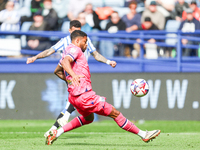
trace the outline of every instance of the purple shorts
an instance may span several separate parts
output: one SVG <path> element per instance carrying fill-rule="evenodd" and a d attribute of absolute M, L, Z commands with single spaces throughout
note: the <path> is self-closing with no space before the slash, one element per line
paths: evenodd
<path fill-rule="evenodd" d="M 99 115 L 106 116 L 107 116 L 111 113 L 112 109 L 112 105 L 108 103 L 105 100 L 107 99 L 104 97 L 100 97 L 102 96 L 96 95 L 97 94 L 93 91 L 91 90 L 89 91 L 84 93 L 79 96 L 73 96 L 69 94 L 69 101 L 77 110 L 83 117 L 85 117 L 91 114 L 91 113 L 95 113 Z"/>

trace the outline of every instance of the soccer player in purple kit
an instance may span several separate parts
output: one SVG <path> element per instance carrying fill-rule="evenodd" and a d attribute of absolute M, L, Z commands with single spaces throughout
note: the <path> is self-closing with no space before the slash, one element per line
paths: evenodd
<path fill-rule="evenodd" d="M 64 69 L 57 70 L 57 76 L 63 80 L 68 82 L 69 101 L 77 110 L 82 116 L 78 116 L 58 130 L 51 130 L 49 135 L 46 139 L 46 144 L 51 145 L 59 136 L 65 132 L 67 132 L 82 126 L 88 124 L 92 123 L 94 118 L 94 113 L 99 115 L 108 116 L 114 119 L 115 122 L 123 129 L 129 132 L 136 134 L 141 137 L 144 142 L 148 142 L 153 139 L 160 134 L 161 130 L 145 131 L 141 130 L 122 115 L 122 113 L 117 110 L 110 104 L 106 102 L 106 98 L 98 95 L 92 90 L 89 67 L 86 59 L 83 52 L 86 50 L 87 44 L 87 34 L 79 30 L 75 30 L 75 31 L 71 33 L 71 38 L 72 44 L 69 45 L 65 50 L 60 61 L 60 66 Z"/>

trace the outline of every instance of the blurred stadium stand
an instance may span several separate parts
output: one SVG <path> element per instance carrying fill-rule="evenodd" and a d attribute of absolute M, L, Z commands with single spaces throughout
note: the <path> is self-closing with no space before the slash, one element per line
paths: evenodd
<path fill-rule="evenodd" d="M 168 20 L 166 24 L 166 28 L 165 26 L 166 31 L 173 32 L 174 32 L 178 31 L 179 25 L 180 27 L 181 22 L 174 20 Z M 173 39 L 169 38 L 166 38 L 166 44 L 176 44 L 177 43 L 177 39 L 175 39 L 177 36 L 177 34 L 168 34 L 165 36 L 171 37 L 175 37 Z"/>
<path fill-rule="evenodd" d="M 24 22 L 21 27 L 21 31 L 23 32 L 27 32 L 32 24 L 34 22 Z M 23 48 L 26 47 L 27 43 L 26 45 L 26 37 L 27 36 L 23 35 L 21 37 L 21 45 Z"/>
<path fill-rule="evenodd" d="M 118 64 L 116 68 L 114 69 L 102 63 L 97 62 L 97 61 L 90 57 L 89 61 L 90 65 L 91 72 L 152 72 L 200 72 L 200 61 L 199 57 L 182 57 L 182 48 L 192 48 L 198 50 L 200 45 L 182 45 L 181 40 L 182 38 L 191 40 L 199 42 L 200 38 L 194 36 L 192 37 L 184 36 L 188 33 L 183 33 L 179 31 L 175 32 L 159 31 L 136 31 L 129 33 L 122 31 L 116 32 L 118 33 L 108 34 L 108 32 L 102 31 L 103 32 L 88 33 L 88 35 L 92 39 L 96 37 L 99 37 L 94 39 L 99 41 L 103 40 L 107 40 L 111 41 L 115 43 L 121 43 L 128 44 L 139 43 L 135 40 L 140 37 L 141 41 L 139 44 L 141 45 L 141 53 L 140 57 L 136 59 L 123 57 L 108 58 L 116 60 Z M 25 62 L 26 58 L 19 59 L 3 58 L 0 59 L 0 73 L 7 72 L 43 72 L 41 73 L 49 72 L 53 72 L 54 66 L 59 61 L 60 54 L 58 54 L 53 58 L 47 58 L 40 60 L 36 61 L 36 63 L 27 66 Z M 158 46 L 167 47 L 174 47 L 177 51 L 177 56 L 174 58 L 169 58 L 159 57 L 156 59 L 148 59 L 144 58 L 144 50 L 143 45 L 147 43 L 146 39 L 152 38 L 152 36 L 157 40 L 161 40 L 164 42 L 158 42 L 154 43 Z M 70 33 L 62 32 L 44 31 L 42 32 L 31 31 L 29 32 L 0 32 L 1 35 L 34 35 L 47 37 L 54 38 L 58 39 L 66 36 Z M 27 56 L 35 55 L 39 53 L 39 51 L 21 49 L 21 55 L 29 55 Z M 166 38 L 168 38 L 167 34 L 177 34 L 177 37 L 169 37 L 172 39 L 176 39 L 177 43 L 170 44 L 165 42 Z M 200 31 L 196 31 L 195 33 L 190 33 L 191 34 L 196 35 L 200 34 Z M 41 65 L 38 68 L 38 62 Z M 96 66 L 98 63 L 98 69 Z"/>

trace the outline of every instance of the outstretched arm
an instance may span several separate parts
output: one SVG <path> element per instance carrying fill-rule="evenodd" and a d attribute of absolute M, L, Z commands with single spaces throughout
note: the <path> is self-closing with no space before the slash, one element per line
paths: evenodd
<path fill-rule="evenodd" d="M 38 59 L 47 57 L 53 54 L 54 52 L 55 54 L 55 50 L 52 48 L 45 50 L 41 52 L 35 56 L 28 58 L 27 59 L 27 63 L 26 61 L 27 64 L 32 63 L 36 60 Z"/>
<path fill-rule="evenodd" d="M 96 51 L 95 51 L 91 53 L 92 55 L 97 61 L 105 63 L 113 67 L 114 68 L 115 67 L 117 63 L 115 61 L 111 61 L 107 59 L 99 53 Z"/>

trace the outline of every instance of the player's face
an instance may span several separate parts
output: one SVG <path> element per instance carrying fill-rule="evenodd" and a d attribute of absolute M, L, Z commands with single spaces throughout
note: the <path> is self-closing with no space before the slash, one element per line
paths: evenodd
<path fill-rule="evenodd" d="M 70 30 L 69 28 L 70 35 L 73 31 L 77 30 L 81 30 L 81 28 L 78 28 L 73 26 Z"/>
<path fill-rule="evenodd" d="M 80 44 L 79 42 L 80 45 L 79 46 L 82 50 L 84 53 L 87 48 L 87 37 L 85 35 L 84 37 L 80 39 Z"/>

